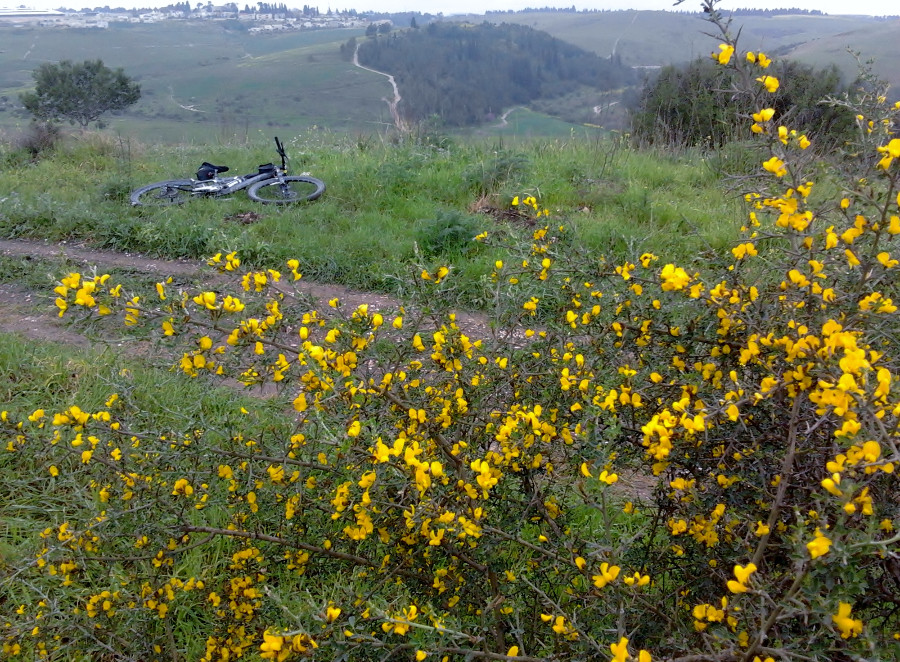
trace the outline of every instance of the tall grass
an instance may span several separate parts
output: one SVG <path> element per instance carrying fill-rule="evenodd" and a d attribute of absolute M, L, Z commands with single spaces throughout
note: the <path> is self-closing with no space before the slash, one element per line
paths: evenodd
<path fill-rule="evenodd" d="M 736 238 L 736 202 L 723 195 L 718 177 L 699 155 L 688 151 L 676 156 L 628 148 L 620 139 L 576 136 L 532 141 L 450 142 L 445 149 L 411 142 L 397 144 L 350 138 L 325 131 L 313 131 L 286 137 L 293 172 L 308 172 L 328 183 L 327 193 L 315 203 L 281 208 L 261 206 L 239 193 L 227 199 L 199 200 L 175 209 L 130 208 L 127 191 L 149 182 L 191 175 L 203 160 L 230 165 L 235 172 L 248 171 L 276 156 L 269 137 L 205 145 L 151 145 L 95 134 L 69 136 L 56 148 L 34 159 L 9 145 L 0 153 L 3 175 L 0 179 L 0 236 L 82 242 L 103 249 L 140 252 L 156 256 L 200 259 L 223 250 L 238 250 L 247 263 L 270 267 L 287 258 L 298 259 L 307 278 L 389 292 L 395 287 L 395 275 L 423 257 L 416 231 L 447 212 L 472 216 L 468 225 L 477 232 L 522 232 L 530 229 L 507 216 L 515 196 L 533 195 L 560 220 L 574 229 L 577 242 L 622 260 L 665 248 L 673 258 L 688 263 L 711 248 L 721 248 Z M 478 306 L 483 295 L 477 283 L 490 272 L 493 259 L 477 251 L 430 251 L 426 257 L 434 263 L 449 263 L 467 276 L 460 305 Z M 259 221 L 247 225 L 233 219 L 246 210 L 259 213 Z"/>

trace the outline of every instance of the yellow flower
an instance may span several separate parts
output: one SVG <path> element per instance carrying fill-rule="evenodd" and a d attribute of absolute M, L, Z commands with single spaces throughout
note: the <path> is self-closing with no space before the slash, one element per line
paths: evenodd
<path fill-rule="evenodd" d="M 734 53 L 734 47 L 729 44 L 719 44 L 719 54 L 713 53 L 712 55 L 713 59 L 716 59 L 720 65 L 727 65 L 730 61 Z"/>
<path fill-rule="evenodd" d="M 360 433 L 361 428 L 361 424 L 358 420 L 354 420 L 350 425 L 347 431 L 347 435 L 351 437 L 357 437 Z"/>
<path fill-rule="evenodd" d="M 198 296 L 193 297 L 193 302 L 210 310 L 215 310 L 217 306 L 216 303 L 216 293 L 208 291 L 197 295 Z"/>
<path fill-rule="evenodd" d="M 895 138 L 890 141 L 886 146 L 878 148 L 880 152 L 887 152 L 893 158 L 900 158 L 900 139 Z"/>
<path fill-rule="evenodd" d="M 766 122 L 771 120 L 775 113 L 775 110 L 772 108 L 765 108 L 756 113 L 753 114 L 752 117 L 755 122 Z"/>
<path fill-rule="evenodd" d="M 776 156 L 773 156 L 762 164 L 764 169 L 776 175 L 776 177 L 783 177 L 787 172 L 784 162 Z"/>
<path fill-rule="evenodd" d="M 745 566 L 735 565 L 734 568 L 734 573 L 737 580 L 743 584 L 745 584 L 749 578 L 757 569 L 756 564 L 750 563 Z"/>
<path fill-rule="evenodd" d="M 260 646 L 261 656 L 265 659 L 283 659 L 275 654 L 282 650 L 284 643 L 284 639 L 282 636 L 273 634 L 268 630 L 263 633 L 264 641 Z"/>
<path fill-rule="evenodd" d="M 610 474 L 605 470 L 598 476 L 598 480 L 608 485 L 611 485 L 618 481 L 618 475 L 614 473 Z"/>
<path fill-rule="evenodd" d="M 627 637 L 622 637 L 618 643 L 610 644 L 610 650 L 613 656 L 612 658 L 612 662 L 625 662 L 630 656 L 628 652 L 627 647 L 629 641 Z"/>
<path fill-rule="evenodd" d="M 600 573 L 592 576 L 594 586 L 601 589 L 616 579 L 620 573 L 620 567 L 604 562 L 600 567 Z"/>
<path fill-rule="evenodd" d="M 851 618 L 852 605 L 848 603 L 840 602 L 838 612 L 832 615 L 832 620 L 841 632 L 842 638 L 846 639 L 855 637 L 861 633 L 863 628 L 863 624 L 861 620 Z"/>
<path fill-rule="evenodd" d="M 172 495 L 176 496 L 179 495 L 190 496 L 193 494 L 194 490 L 187 479 L 183 478 L 179 478 L 175 483 L 173 487 Z"/>
<path fill-rule="evenodd" d="M 900 139 L 894 138 L 887 145 L 878 147 L 877 151 L 885 155 L 884 156 L 877 166 L 886 170 L 895 158 L 900 158 Z"/>
<path fill-rule="evenodd" d="M 732 252 L 736 259 L 740 260 L 747 256 L 754 256 L 758 254 L 758 252 L 755 246 L 752 242 L 746 242 L 739 245 L 732 249 Z"/>
<path fill-rule="evenodd" d="M 326 622 L 330 623 L 334 621 L 338 618 L 341 613 L 341 609 L 336 607 L 330 604 L 326 609 Z"/>
<path fill-rule="evenodd" d="M 780 85 L 779 80 L 775 77 L 767 75 L 755 79 L 759 82 L 763 84 L 766 89 L 769 93 L 773 93 L 778 90 Z"/>
<path fill-rule="evenodd" d="M 734 565 L 734 574 L 737 580 L 731 580 L 727 582 L 728 589 L 733 593 L 737 594 L 747 592 L 747 583 L 750 577 L 757 569 L 756 564 L 750 563 L 745 566 Z"/>
<path fill-rule="evenodd" d="M 687 273 L 683 269 L 672 264 L 666 264 L 659 275 L 663 281 L 661 286 L 664 291 L 677 291 L 682 289 L 690 282 L 690 278 Z"/>
<path fill-rule="evenodd" d="M 815 532 L 815 538 L 806 545 L 812 559 L 815 559 L 828 553 L 830 547 L 832 543 L 831 540 L 824 535 L 818 527 Z"/>

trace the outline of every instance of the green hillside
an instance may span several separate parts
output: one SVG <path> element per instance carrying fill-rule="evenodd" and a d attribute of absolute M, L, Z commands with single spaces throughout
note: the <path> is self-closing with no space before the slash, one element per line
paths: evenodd
<path fill-rule="evenodd" d="M 425 28 L 393 32 L 388 38 L 367 39 L 358 46 L 358 61 L 378 71 L 391 72 L 402 90 L 403 98 L 398 110 L 411 124 L 430 117 L 438 117 L 445 126 L 459 127 L 476 125 L 494 118 L 501 110 L 541 100 L 555 100 L 587 88 L 594 95 L 628 87 L 641 82 L 634 70 L 614 58 L 606 58 L 540 31 L 522 25 L 481 23 L 475 24 L 435 22 Z M 552 105 L 547 110 L 552 114 L 561 114 Z"/>
<path fill-rule="evenodd" d="M 135 26 L 116 24 L 104 31 L 40 29 L 0 29 L 0 95 L 9 98 L 0 114 L 0 126 L 9 128 L 28 120 L 12 113 L 11 104 L 31 83 L 31 71 L 40 62 L 100 58 L 110 66 L 122 67 L 142 84 L 143 99 L 128 112 L 110 122 L 113 127 L 147 139 L 192 140 L 278 128 L 285 132 L 325 124 L 337 130 L 377 129 L 381 121 L 389 121 L 386 104 L 380 99 L 389 90 L 383 77 L 357 68 L 340 58 L 339 44 L 362 32 L 358 30 L 326 30 L 259 36 L 224 29 L 222 23 L 201 22 L 187 23 L 170 22 Z"/>
<path fill-rule="evenodd" d="M 857 61 L 847 49 L 860 53 L 863 60 L 873 59 L 873 71 L 881 78 L 890 83 L 894 97 L 900 98 L 900 69 L 896 66 L 897 56 L 897 45 L 900 41 L 900 20 L 882 22 L 841 33 L 830 38 L 820 38 L 808 41 L 787 51 L 786 56 L 799 61 L 817 66 L 835 63 L 848 78 L 856 73 Z"/>
<path fill-rule="evenodd" d="M 522 24 L 544 31 L 604 56 L 615 53 L 627 64 L 634 66 L 659 66 L 687 61 L 714 49 L 716 42 L 704 33 L 708 31 L 703 15 L 657 11 L 637 11 L 633 10 L 589 13 L 547 12 L 526 12 L 511 14 L 487 14 L 484 20 Z M 740 44 L 747 49 L 773 51 L 794 47 L 816 40 L 827 40 L 839 43 L 838 37 L 846 33 L 861 33 L 889 25 L 864 16 L 779 15 L 770 17 L 756 16 L 736 16 L 732 25 L 734 33 L 741 29 Z"/>
<path fill-rule="evenodd" d="M 340 45 L 363 34 L 363 29 L 340 29 L 253 35 L 222 22 L 166 22 L 153 24 L 113 24 L 106 30 L 0 27 L 0 131 L 14 131 L 29 121 L 19 106 L 18 95 L 30 87 L 32 70 L 43 61 L 101 59 L 110 67 L 122 67 L 142 84 L 143 99 L 125 113 L 108 119 L 112 130 L 148 141 L 180 142 L 263 135 L 298 133 L 317 125 L 337 132 L 367 134 L 383 131 L 393 123 L 385 98 L 392 95 L 386 77 L 356 67 L 340 54 Z M 471 17 L 472 21 L 506 22 L 529 26 L 604 57 L 614 54 L 627 66 L 651 68 L 687 61 L 710 52 L 716 46 L 699 14 L 643 11 L 582 12 L 528 12 Z M 900 89 L 900 70 L 893 66 L 900 23 L 857 16 L 784 15 L 736 17 L 733 31 L 741 30 L 741 46 L 793 57 L 819 67 L 834 61 L 850 78 L 855 71 L 855 61 L 845 52 L 848 46 L 861 52 L 863 58 L 876 58 L 875 72 Z M 528 122 L 529 133 L 543 125 L 556 127 L 550 116 L 573 122 L 622 127 L 625 114 L 621 96 L 596 97 L 577 90 L 568 96 L 531 104 L 537 123 Z M 592 110 L 603 105 L 616 110 L 597 117 Z M 400 86 L 407 105 L 416 101 Z M 497 115 L 519 104 L 491 110 Z"/>

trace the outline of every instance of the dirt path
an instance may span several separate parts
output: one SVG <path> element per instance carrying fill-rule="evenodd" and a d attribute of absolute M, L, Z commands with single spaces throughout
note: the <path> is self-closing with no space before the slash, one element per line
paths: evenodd
<path fill-rule="evenodd" d="M 525 108 L 521 106 L 516 106 L 505 111 L 501 116 L 498 121 L 497 127 L 500 128 L 506 127 L 508 124 L 508 117 L 513 111 L 523 109 Z"/>
<path fill-rule="evenodd" d="M 399 88 L 393 76 L 384 72 L 378 71 L 364 66 L 359 63 L 358 52 L 360 44 L 357 44 L 353 58 L 353 64 L 358 68 L 387 77 L 388 81 L 392 87 L 393 91 L 393 99 L 382 98 L 388 105 L 392 120 L 397 130 L 402 133 L 406 133 L 408 128 L 399 113 L 398 109 L 398 105 L 402 98 L 399 92 Z"/>
<path fill-rule="evenodd" d="M 138 254 L 96 250 L 84 246 L 36 241 L 0 239 L 0 255 L 24 259 L 65 260 L 87 271 L 95 267 L 100 271 L 110 267 L 128 269 L 147 274 L 211 283 L 222 278 L 198 261 L 157 259 Z M 54 293 L 49 290 L 37 293 L 15 283 L 0 283 L 0 331 L 17 334 L 38 341 L 84 346 L 94 342 L 70 326 L 55 313 Z M 297 288 L 312 298 L 314 307 L 321 311 L 329 310 L 328 301 L 337 297 L 351 310 L 363 303 L 369 304 L 370 309 L 395 310 L 403 303 L 392 297 L 354 290 L 338 285 L 317 283 L 301 279 Z M 488 316 L 474 313 L 457 312 L 457 322 L 462 330 L 473 339 L 485 339 L 505 346 L 516 345 L 525 339 L 520 333 L 499 337 L 493 334 Z M 632 497 L 651 499 L 656 479 L 637 472 L 622 473 L 622 479 L 617 488 Z M 280 392 L 275 384 L 267 384 L 249 390 L 235 380 L 226 380 L 226 385 L 259 398 L 267 398 Z M 113 341 L 105 345 L 132 353 L 152 351 L 149 343 Z"/>
<path fill-rule="evenodd" d="M 86 270 L 96 266 L 100 270 L 112 267 L 157 275 L 161 278 L 169 276 L 187 279 L 210 280 L 216 276 L 200 261 L 157 259 L 138 254 L 98 250 L 78 245 L 37 241 L 0 239 L 0 254 L 11 257 L 64 260 L 83 265 Z M 52 292 L 48 291 L 45 296 L 31 292 L 21 286 L 0 282 L 0 330 L 22 333 L 39 340 L 64 340 L 60 334 L 67 329 L 54 313 Z M 404 303 L 394 297 L 351 289 L 340 285 L 317 283 L 304 278 L 295 283 L 297 289 L 313 299 L 316 309 L 328 310 L 328 301 L 338 297 L 346 309 L 354 309 L 364 303 L 377 310 L 395 310 Z M 474 338 L 486 339 L 490 332 L 489 320 L 485 315 L 457 311 L 457 322 L 467 334 Z M 67 339 L 81 338 L 76 333 Z"/>

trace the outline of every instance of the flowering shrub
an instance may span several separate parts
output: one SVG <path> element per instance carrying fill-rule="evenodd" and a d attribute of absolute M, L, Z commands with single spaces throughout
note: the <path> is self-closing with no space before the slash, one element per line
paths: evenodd
<path fill-rule="evenodd" d="M 403 310 L 376 310 L 373 306 L 312 308 L 291 286 L 301 276 L 293 260 L 281 270 L 247 271 L 233 252 L 210 260 L 233 284 L 214 291 L 179 289 L 164 281 L 150 292 L 130 293 L 104 275 L 68 274 L 55 290 L 61 316 L 103 316 L 151 329 L 178 353 L 177 369 L 187 377 L 275 387 L 289 410 L 289 424 L 264 426 L 246 409 L 206 428 L 203 413 L 183 429 L 157 429 L 132 398 L 113 392 L 103 407 L 1 413 L 7 452 L 44 469 L 36 481 L 66 478 L 92 496 L 41 533 L 33 559 L 3 576 L 5 657 L 175 658 L 196 637 L 205 642 L 202 660 L 228 660 L 252 654 L 278 661 L 319 655 L 329 659 L 660 660 L 891 659 L 900 638 L 897 469 L 900 410 L 896 268 L 900 265 L 900 140 L 892 135 L 900 111 L 875 95 L 859 114 L 859 145 L 839 169 L 829 169 L 808 139 L 790 128 L 765 103 L 778 81 L 765 73 L 765 54 L 741 54 L 726 32 L 715 60 L 752 82 L 758 110 L 747 120 L 765 152 L 747 198 L 749 217 L 732 252 L 697 269 L 648 253 L 617 265 L 581 251 L 561 226 L 542 225 L 527 242 L 505 247 L 518 258 L 495 264 L 496 326 L 478 337 L 440 308 L 454 275 L 448 267 L 422 270 Z M 202 613 L 194 633 L 180 633 L 175 614 Z"/>

